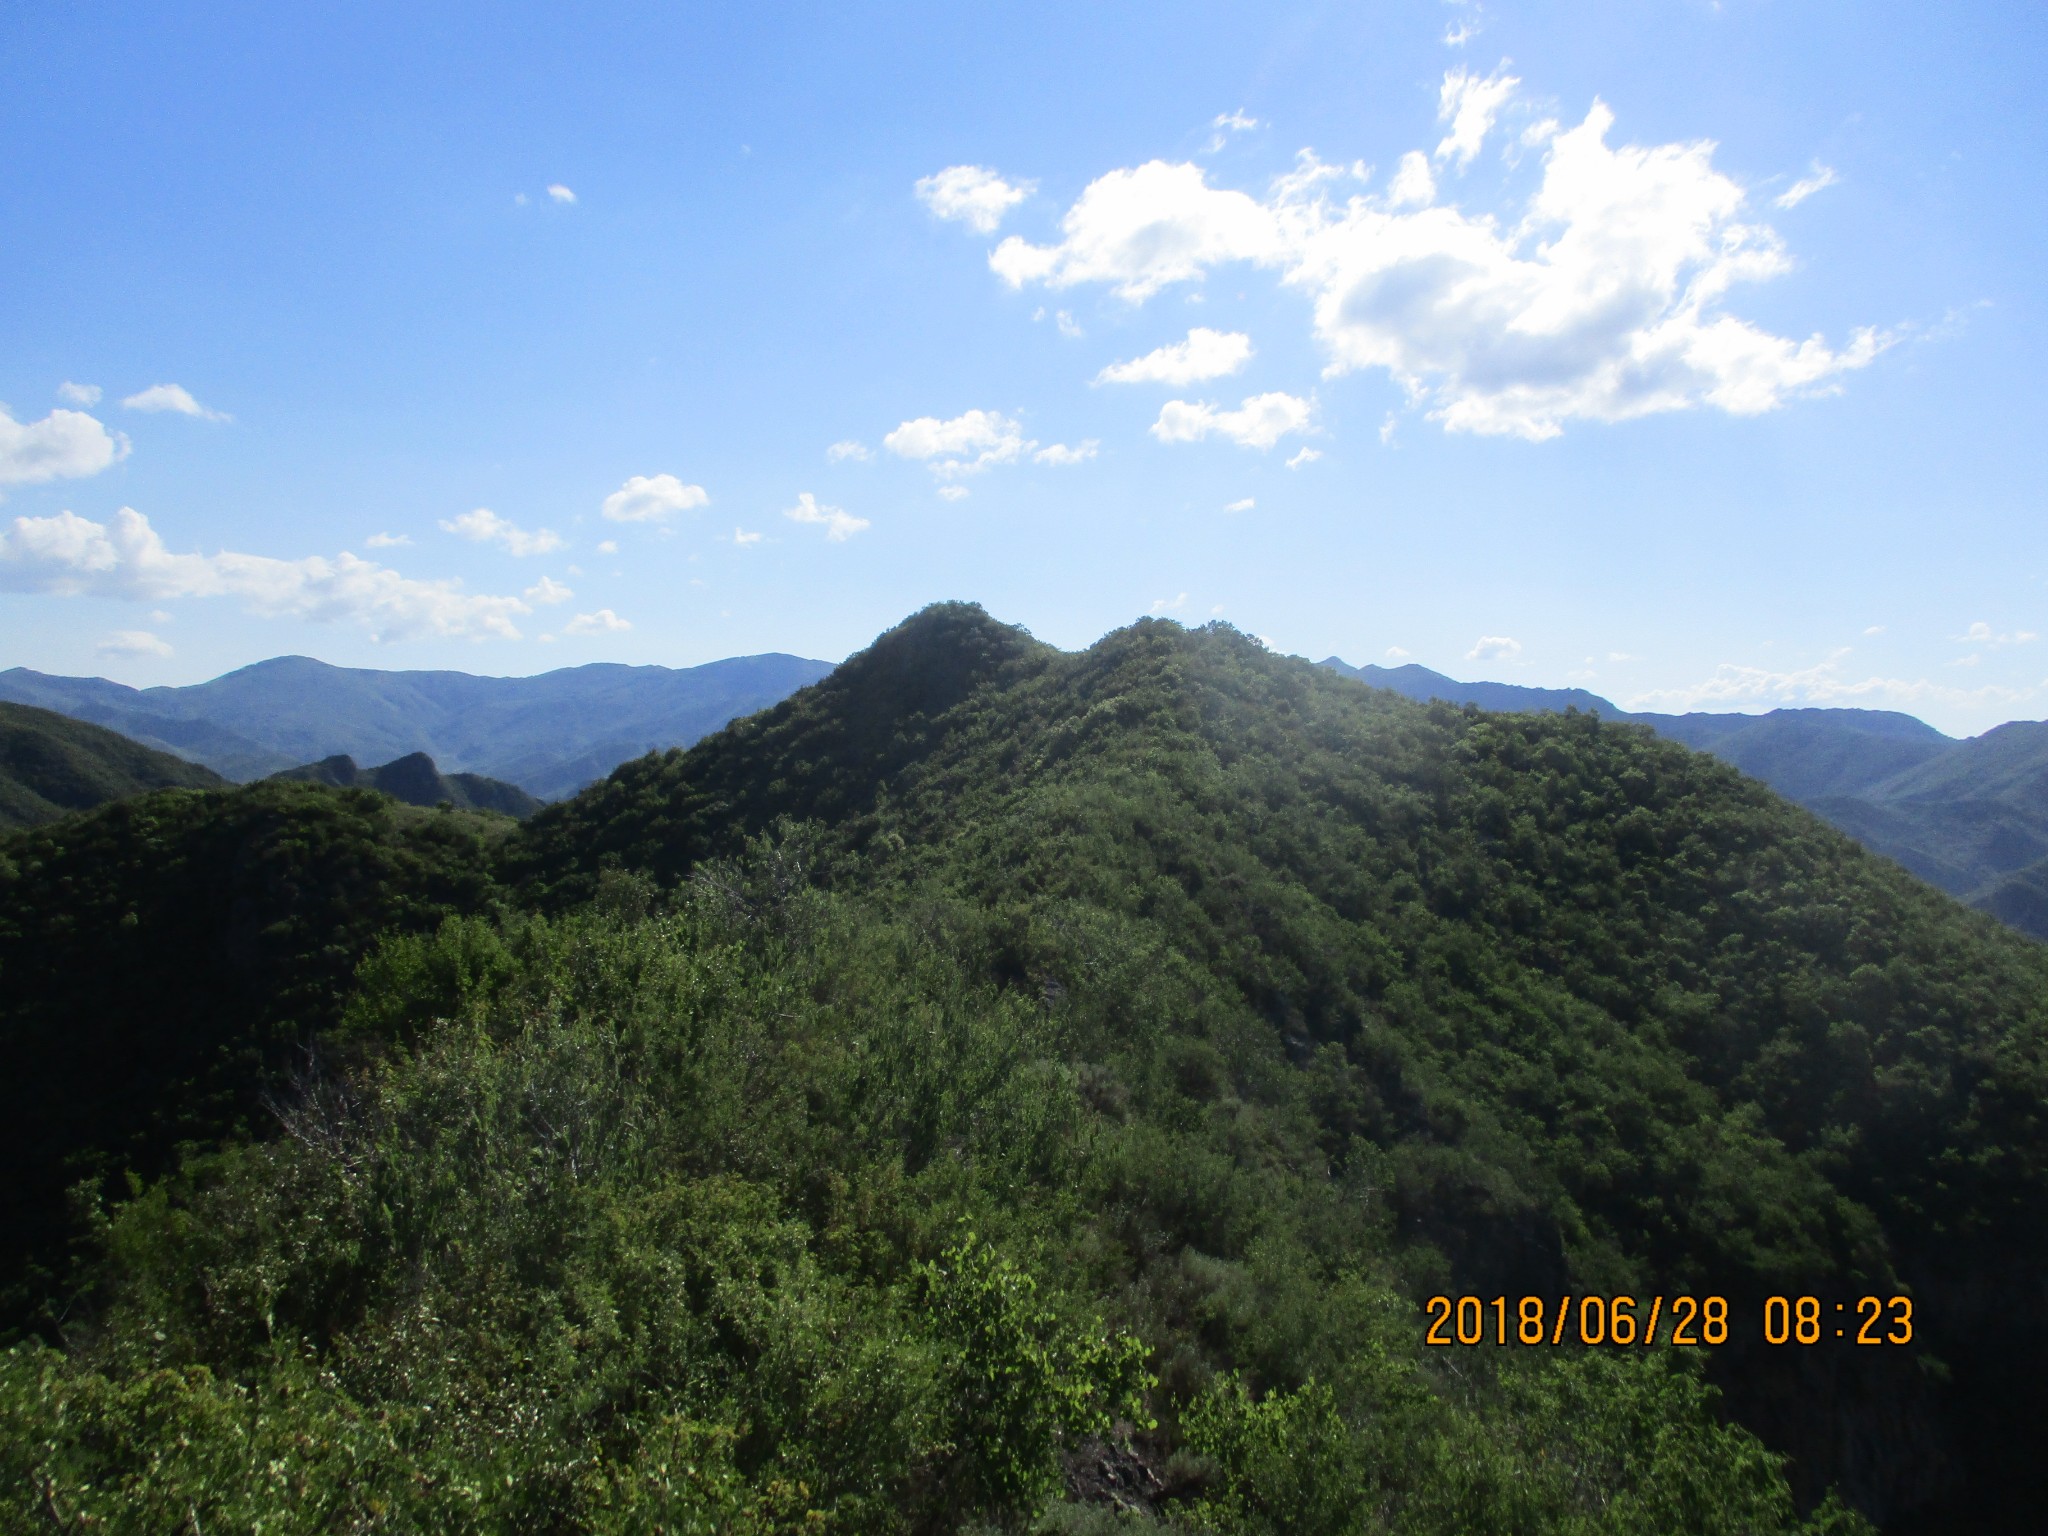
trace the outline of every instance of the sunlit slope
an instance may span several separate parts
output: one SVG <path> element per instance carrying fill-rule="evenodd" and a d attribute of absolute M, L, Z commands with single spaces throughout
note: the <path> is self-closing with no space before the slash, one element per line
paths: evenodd
<path fill-rule="evenodd" d="M 921 613 L 819 685 L 686 751 L 642 760 L 532 823 L 514 874 L 532 897 L 559 904 L 594 890 L 604 865 L 643 869 L 670 884 L 784 816 L 819 822 L 823 877 L 900 901 L 965 900 L 984 914 L 982 962 L 996 978 L 1052 995 L 1086 985 L 1083 935 L 1102 917 L 1191 967 L 1318 1084 L 1316 1106 L 1332 1167 L 1373 1161 L 1416 1284 L 1486 1291 L 1687 1288 L 1726 1295 L 1751 1316 L 1765 1294 L 1850 1295 L 1912 1287 L 1928 1345 L 1956 1374 L 1946 1389 L 1914 1362 L 1724 1353 L 1719 1372 L 1741 1410 L 1816 1471 L 1859 1479 L 1874 1506 L 1898 1509 L 1941 1481 L 1941 1459 L 1987 1454 L 2039 1410 L 2042 1128 L 2048 958 L 1709 757 L 1588 716 L 1492 715 L 1411 703 L 1269 654 L 1237 633 L 1145 622 L 1065 656 L 964 606 Z M 1190 1075 L 1217 1097 L 1250 1092 L 1190 1044 Z"/>
<path fill-rule="evenodd" d="M 40 824 L 111 801 L 167 787 L 215 788 L 224 782 L 211 770 L 145 746 L 112 731 L 41 708 L 0 702 L 0 828 Z"/>

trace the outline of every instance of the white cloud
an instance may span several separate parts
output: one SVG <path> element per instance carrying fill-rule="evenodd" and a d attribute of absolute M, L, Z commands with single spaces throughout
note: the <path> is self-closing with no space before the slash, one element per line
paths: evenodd
<path fill-rule="evenodd" d="M 1215 433 L 1243 446 L 1264 450 L 1272 447 L 1283 436 L 1308 430 L 1313 412 L 1312 402 L 1281 392 L 1271 392 L 1247 398 L 1238 409 L 1226 411 L 1208 404 L 1174 400 L 1166 403 L 1150 430 L 1162 443 L 1195 442 Z"/>
<path fill-rule="evenodd" d="M 217 422 L 227 422 L 233 419 L 228 415 L 203 406 L 182 386 L 175 384 L 157 384 L 122 399 L 124 408 L 147 413 L 175 413 Z"/>
<path fill-rule="evenodd" d="M 1055 315 L 1056 326 L 1061 336 L 1070 339 L 1082 339 L 1086 333 L 1069 311 L 1061 308 Z"/>
<path fill-rule="evenodd" d="M 1261 121 L 1244 113 L 1241 108 L 1217 116 L 1211 121 L 1212 135 L 1204 151 L 1212 154 L 1222 149 L 1231 134 L 1254 130 L 1264 126 Z"/>
<path fill-rule="evenodd" d="M 1442 41 L 1448 47 L 1462 47 L 1482 30 L 1476 25 L 1461 21 L 1453 23 L 1446 28 Z"/>
<path fill-rule="evenodd" d="M 784 511 L 785 517 L 799 523 L 823 526 L 829 541 L 843 542 L 871 526 L 871 521 L 847 514 L 842 508 L 818 503 L 811 492 L 799 493 L 798 504 Z"/>
<path fill-rule="evenodd" d="M 1378 431 L 1379 442 L 1384 446 L 1394 446 L 1398 428 L 1398 417 L 1390 410 L 1385 417 Z"/>
<path fill-rule="evenodd" d="M 1323 457 L 1322 451 L 1312 447 L 1304 446 L 1286 461 L 1284 467 L 1291 470 L 1298 469 Z"/>
<path fill-rule="evenodd" d="M 375 549 L 409 547 L 413 542 L 409 535 L 380 531 L 367 537 L 364 542 L 366 546 Z"/>
<path fill-rule="evenodd" d="M 859 441 L 849 439 L 833 443 L 826 451 L 827 460 L 831 463 L 846 461 L 865 462 L 872 457 L 871 451 Z"/>
<path fill-rule="evenodd" d="M 67 403 L 89 408 L 97 404 L 102 397 L 103 391 L 100 386 L 75 383 L 67 380 L 59 385 L 57 392 L 58 397 Z"/>
<path fill-rule="evenodd" d="M 548 185 L 546 192 L 550 199 L 559 204 L 572 205 L 578 202 L 576 194 L 566 185 L 558 183 Z"/>
<path fill-rule="evenodd" d="M 979 234 L 995 232 L 1009 209 L 1029 197 L 1037 185 L 1030 181 L 1012 184 L 990 169 L 977 166 L 957 165 L 916 181 L 915 194 L 937 218 L 963 222 Z"/>
<path fill-rule="evenodd" d="M 1794 208 L 1816 193 L 1834 184 L 1838 178 L 1834 170 L 1815 161 L 1812 166 L 1812 174 L 1799 180 L 1774 200 L 1777 207 L 1788 210 Z"/>
<path fill-rule="evenodd" d="M 523 595 L 527 602 L 537 607 L 553 605 L 570 600 L 574 595 L 572 590 L 547 576 L 543 575 L 535 586 L 525 589 Z"/>
<path fill-rule="evenodd" d="M 617 555 L 619 548 L 617 541 L 613 540 L 603 540 L 596 547 L 599 553 L 611 555 Z"/>
<path fill-rule="evenodd" d="M 1226 514 L 1233 514 L 1253 510 L 1256 505 L 1255 499 L 1251 497 L 1245 497 L 1225 505 L 1222 509 Z"/>
<path fill-rule="evenodd" d="M 1390 659 L 1403 659 L 1410 656 L 1411 652 L 1401 646 L 1389 646 L 1384 654 Z"/>
<path fill-rule="evenodd" d="M 1493 74 L 1482 77 L 1461 67 L 1446 72 L 1440 89 L 1438 118 L 1450 128 L 1434 150 L 1435 158 L 1453 160 L 1460 171 L 1469 165 L 1479 152 L 1500 111 L 1521 81 L 1505 73 L 1506 61 Z"/>
<path fill-rule="evenodd" d="M 1059 443 L 1054 443 L 1036 451 L 1032 457 L 1035 462 L 1055 467 L 1065 467 L 1085 462 L 1096 458 L 1099 448 L 1099 440 L 1089 438 L 1074 446 Z"/>
<path fill-rule="evenodd" d="M 1208 187 L 1201 167 L 1153 161 L 1133 169 L 1112 171 L 1090 185 L 1062 220 L 1063 241 L 1055 247 L 1033 246 L 1015 235 L 1004 240 L 989 257 L 991 268 L 1014 288 L 1036 280 L 1060 289 L 1090 282 L 1109 282 L 1123 298 L 1139 302 L 1170 283 L 1198 281 L 1210 266 L 1229 261 L 1279 262 L 1288 248 L 1274 210 L 1243 193 Z"/>
<path fill-rule="evenodd" d="M 528 533 L 487 508 L 478 508 L 452 519 L 439 521 L 441 528 L 473 542 L 498 544 L 516 558 L 549 553 L 564 547 L 564 542 L 557 534 L 544 528 Z"/>
<path fill-rule="evenodd" d="M 2024 630 L 2002 634 L 1996 633 L 1990 625 L 1980 621 L 1970 625 L 1965 634 L 1949 637 L 1956 643 L 1982 646 L 1997 649 L 2031 642 L 2039 638 L 2037 633 Z"/>
<path fill-rule="evenodd" d="M 351 554 L 288 560 L 228 551 L 210 555 L 171 553 L 143 515 L 125 506 L 104 526 L 65 510 L 50 518 L 16 518 L 0 536 L 0 590 L 111 597 L 146 603 L 209 596 L 233 596 L 259 616 L 360 623 L 379 641 L 421 636 L 518 638 L 513 617 L 531 610 L 519 597 L 463 593 L 457 581 L 418 581 Z"/>
<path fill-rule="evenodd" d="M 1485 661 L 1511 659 L 1519 655 L 1522 648 L 1519 640 L 1503 636 L 1482 636 L 1476 642 L 1473 648 L 1465 654 L 1467 660 Z"/>
<path fill-rule="evenodd" d="M 578 635 L 622 632 L 632 627 L 630 622 L 622 618 L 609 608 L 602 608 L 592 613 L 575 615 L 563 629 L 564 634 Z"/>
<path fill-rule="evenodd" d="M 702 486 L 684 483 L 670 473 L 651 476 L 631 476 L 619 489 L 605 498 L 601 510 L 606 519 L 618 522 L 660 522 L 677 513 L 706 505 L 710 499 Z"/>
<path fill-rule="evenodd" d="M 733 541 L 737 547 L 744 547 L 759 543 L 763 540 L 764 535 L 760 531 L 749 532 L 735 526 L 733 536 Z"/>
<path fill-rule="evenodd" d="M 950 502 L 956 502 L 966 498 L 971 494 L 966 486 L 955 484 L 947 484 L 939 487 L 937 493 L 941 499 Z"/>
<path fill-rule="evenodd" d="M 126 456 L 130 447 L 124 435 L 110 432 L 94 417 L 77 411 L 54 409 L 40 421 L 19 423 L 4 406 L 0 406 L 0 486 L 40 483 L 60 478 L 82 478 L 97 474 Z"/>
<path fill-rule="evenodd" d="M 1176 611 L 1184 607 L 1188 600 L 1188 594 L 1184 591 L 1172 600 L 1162 598 L 1154 601 L 1150 609 L 1151 614 L 1158 615 L 1171 611 Z"/>
<path fill-rule="evenodd" d="M 95 645 L 96 653 L 102 656 L 113 657 L 170 656 L 174 649 L 158 636 L 148 631 L 136 630 L 120 630 L 110 634 Z"/>
<path fill-rule="evenodd" d="M 1407 154 L 1384 196 L 1332 196 L 1332 169 L 1309 156 L 1263 198 L 1209 185 L 1200 166 L 1157 161 L 1106 173 L 1088 186 L 1063 217 L 1059 243 L 1041 247 L 1010 237 L 990 255 L 993 270 L 1011 286 L 1105 284 L 1133 303 L 1230 262 L 1267 268 L 1308 296 L 1328 375 L 1383 369 L 1448 430 L 1546 439 L 1576 420 L 1615 422 L 1704 406 L 1748 416 L 1836 387 L 1843 374 L 1866 365 L 1894 339 L 1866 327 L 1836 348 L 1819 336 L 1783 338 L 1723 310 L 1736 285 L 1781 276 L 1792 264 L 1775 232 L 1748 218 L 1745 189 L 1714 167 L 1712 142 L 1611 146 L 1612 112 L 1596 99 L 1578 127 L 1534 124 L 1520 141 L 1542 155 L 1533 190 L 1504 212 L 1439 204 L 1427 155 Z M 1446 83 L 1456 100 L 1444 155 L 1463 157 L 1459 112 L 1480 111 L 1507 76 L 1474 80 L 1454 70 Z"/>
<path fill-rule="evenodd" d="M 1105 367 L 1097 376 L 1097 383 L 1161 383 L 1178 386 L 1225 376 L 1239 371 L 1254 354 L 1250 336 L 1235 332 L 1221 332 L 1205 327 L 1192 328 L 1184 341 L 1163 346 L 1138 358 Z"/>
<path fill-rule="evenodd" d="M 1402 156 L 1390 185 L 1387 200 L 1390 208 L 1425 207 L 1434 201 L 1436 193 L 1435 179 L 1427 158 L 1419 151 L 1410 151 Z"/>
<path fill-rule="evenodd" d="M 1882 625 L 1874 625 L 1865 628 L 1862 633 L 1867 637 L 1880 635 L 1886 632 L 1886 626 Z"/>
<path fill-rule="evenodd" d="M 1014 462 L 1038 445 L 1024 438 L 1019 423 L 998 413 L 976 409 L 945 421 L 929 416 L 903 422 L 883 438 L 884 446 L 897 455 L 926 462 L 942 479 L 977 473 L 992 466 Z"/>
<path fill-rule="evenodd" d="M 1872 676 L 1858 680 L 1842 676 L 1849 648 L 1839 648 L 1814 666 L 1786 671 L 1723 663 L 1711 677 L 1691 686 L 1651 690 L 1628 699 L 1627 708 L 1681 712 L 1707 705 L 1831 705 L 1883 703 L 1912 710 L 1934 704 L 1982 707 L 2012 705 L 2039 691 L 1988 684 L 1969 690 L 1927 681 Z"/>

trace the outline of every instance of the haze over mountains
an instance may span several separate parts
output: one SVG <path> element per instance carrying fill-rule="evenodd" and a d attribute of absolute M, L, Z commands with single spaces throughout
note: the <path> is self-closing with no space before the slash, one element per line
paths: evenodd
<path fill-rule="evenodd" d="M 429 755 L 444 778 L 437 790 L 417 772 L 392 778 L 412 803 L 431 804 L 438 798 L 525 814 L 534 800 L 560 799 L 648 751 L 689 745 L 730 721 L 770 706 L 833 671 L 831 663 L 775 653 L 679 669 L 595 664 L 524 678 L 338 668 L 304 657 L 275 658 L 190 687 L 137 690 L 99 678 L 56 677 L 17 668 L 0 673 L 0 698 L 58 711 L 243 781 L 278 773 L 385 788 L 366 775 L 390 772 L 417 753 Z M 1639 724 L 1731 763 L 1952 895 L 2035 937 L 2048 938 L 2048 723 L 2019 721 L 1961 742 L 1904 713 L 1858 709 L 1781 709 L 1764 715 L 1632 713 L 1589 691 L 1460 681 L 1418 665 L 1353 667 L 1332 656 L 1322 666 L 1404 696 L 1514 712 L 1577 709 Z M 524 792 L 449 789 L 466 775 L 489 777 Z M 320 767 L 345 756 L 356 778 Z"/>
<path fill-rule="evenodd" d="M 522 678 L 340 668 L 306 657 L 275 657 L 194 686 L 135 689 L 103 679 L 50 676 L 19 667 L 0 673 L 0 699 L 46 708 L 113 729 L 143 744 L 196 761 L 231 779 L 246 781 L 340 755 L 377 765 L 422 751 L 445 773 L 475 773 L 510 782 L 541 799 L 560 798 L 644 752 L 693 742 L 732 719 L 768 706 L 832 670 L 829 663 L 781 654 L 732 658 L 686 669 L 594 664 Z"/>

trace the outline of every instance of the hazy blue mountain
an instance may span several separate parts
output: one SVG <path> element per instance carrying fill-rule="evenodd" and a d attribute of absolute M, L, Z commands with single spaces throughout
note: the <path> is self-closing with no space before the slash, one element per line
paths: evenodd
<path fill-rule="evenodd" d="M 345 754 L 280 772 L 272 778 L 325 784 L 340 788 L 370 788 L 412 805 L 430 807 L 446 803 L 461 809 L 497 811 L 522 819 L 540 809 L 542 802 L 515 784 L 472 773 L 441 774 L 430 756 L 417 752 L 377 767 L 363 769 Z"/>
<path fill-rule="evenodd" d="M 400 672 L 335 667 L 303 656 L 271 659 L 189 687 L 133 689 L 101 679 L 54 677 L 19 668 L 0 672 L 0 699 L 36 705 L 117 730 L 147 745 L 202 763 L 232 778 L 248 780 L 336 756 L 377 763 L 426 752 L 448 773 L 475 773 L 510 782 L 543 799 L 567 794 L 633 756 L 672 746 L 686 746 L 729 721 L 773 704 L 832 671 L 829 663 L 781 654 L 733 658 L 685 669 L 598 663 L 524 678 L 485 677 L 456 672 Z"/>
<path fill-rule="evenodd" d="M 2035 937 L 2048 939 L 2048 722 L 2012 722 L 1971 740 L 1956 741 L 1909 714 L 1861 709 L 1781 709 L 1761 715 L 1701 713 L 1678 715 L 1628 712 L 1589 692 L 1461 682 L 1419 666 L 1353 667 L 1332 656 L 1322 666 L 1418 700 L 1436 699 L 1504 711 L 1589 710 L 1606 719 L 1644 724 L 1671 739 L 1712 754 L 1765 783 L 1926 880 Z"/>
<path fill-rule="evenodd" d="M 222 778 L 206 768 L 137 743 L 109 730 L 37 707 L 0 703 L 0 828 L 35 825 L 122 798 L 169 787 L 224 788 Z"/>

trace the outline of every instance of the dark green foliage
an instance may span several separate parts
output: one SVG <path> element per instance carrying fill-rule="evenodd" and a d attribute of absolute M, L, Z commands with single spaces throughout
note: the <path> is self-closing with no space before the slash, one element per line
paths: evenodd
<path fill-rule="evenodd" d="M 0 842 L 0 1034 L 9 1068 L 0 1081 L 0 1287 L 7 1288 L 7 1322 L 18 1322 L 61 1265 L 65 1188 L 78 1180 L 161 1173 L 177 1145 L 263 1125 L 256 1096 L 316 1034 L 336 1024 L 356 963 L 382 933 L 431 930 L 450 912 L 479 910 L 491 900 L 488 843 L 511 823 L 412 809 L 367 792 L 279 783 L 226 792 L 165 791 Z"/>
<path fill-rule="evenodd" d="M 1717 763 L 1629 726 L 1415 705 L 1270 654 L 1233 632 L 1144 623 L 1069 657 L 953 604 L 901 625 L 822 684 L 693 748 L 642 760 L 507 837 L 498 868 L 529 910 L 430 922 L 492 898 L 476 872 L 377 921 L 392 926 L 269 1140 L 227 1144 L 107 1212 L 59 1353 L 24 1346 L 0 1370 L 1 1525 L 92 1516 L 109 1528 L 461 1531 L 1131 1529 L 1441 1533 L 1863 1531 L 1825 1486 L 1890 1522 L 2024 1530 L 2041 1380 L 2046 957 Z M 1426 1349 L 1417 1303 L 1433 1291 L 1721 1293 L 1743 1319 L 1769 1291 L 1846 1295 L 1912 1287 L 1924 1342 L 1910 1352 Z M 293 827 L 332 804 L 379 807 L 395 829 L 438 824 L 378 800 L 266 786 Z M 50 898 L 83 909 L 144 878 L 131 859 Z M 278 1005 L 295 1035 L 334 1020 Z"/>
<path fill-rule="evenodd" d="M 360 769 L 351 757 L 339 755 L 269 776 L 278 779 L 375 790 L 411 805 L 426 807 L 448 804 L 458 809 L 498 812 L 521 820 L 539 809 L 542 803 L 516 785 L 472 773 L 441 774 L 432 759 L 424 753 L 414 753 L 372 769 Z"/>
<path fill-rule="evenodd" d="M 0 829 L 36 825 L 116 800 L 168 787 L 217 788 L 224 782 L 211 770 L 141 745 L 114 732 L 43 709 L 0 702 Z"/>

